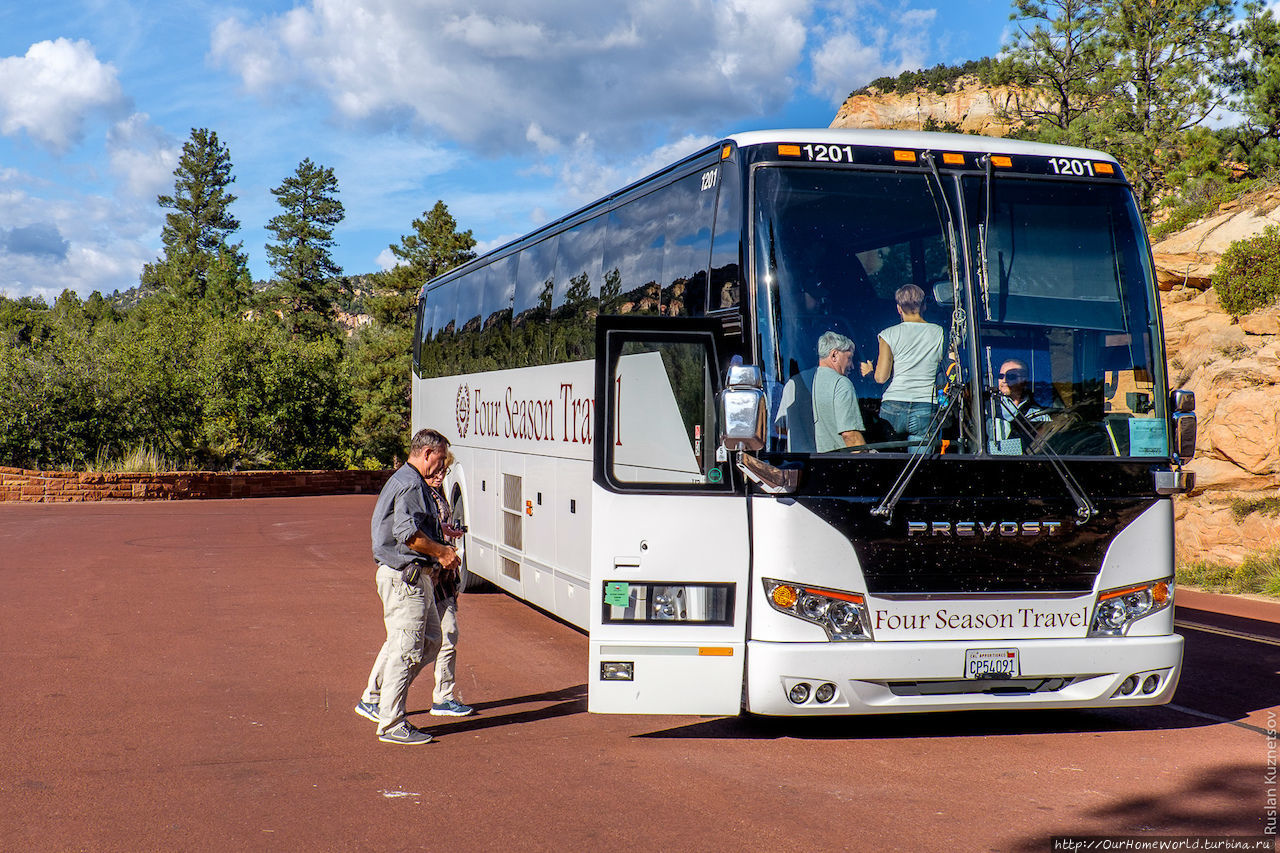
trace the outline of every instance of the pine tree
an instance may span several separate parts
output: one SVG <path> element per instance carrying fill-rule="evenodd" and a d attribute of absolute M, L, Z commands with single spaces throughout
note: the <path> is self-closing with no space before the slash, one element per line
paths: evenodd
<path fill-rule="evenodd" d="M 1099 82 L 1107 60 L 1102 44 L 1103 22 L 1096 0 L 1014 0 L 1014 11 L 1010 19 L 1016 23 L 1011 41 L 1005 47 L 1005 68 L 1016 88 L 1031 94 L 1016 94 L 1014 101 L 1006 111 L 1009 117 L 1037 129 L 1039 138 L 1048 141 L 1077 144 L 1088 143 L 1086 124 L 1088 117 L 1106 95 Z"/>
<path fill-rule="evenodd" d="M 212 130 L 193 128 L 174 173 L 176 178 L 173 194 L 157 197 L 158 204 L 173 211 L 167 214 L 162 236 L 165 256 L 144 267 L 141 279 L 143 289 L 166 293 L 176 300 L 205 302 L 216 314 L 232 314 L 244 308 L 252 291 L 252 283 L 242 243 L 229 244 L 229 238 L 241 225 L 228 209 L 237 198 L 227 190 L 234 181 L 229 151 Z"/>
<path fill-rule="evenodd" d="M 1105 45 L 1108 57 L 1105 85 L 1111 95 L 1101 105 L 1099 118 L 1110 149 L 1124 164 L 1144 215 L 1149 216 L 1158 198 L 1168 189 L 1167 172 L 1183 156 L 1181 150 L 1187 131 L 1204 123 L 1226 100 L 1222 71 L 1234 48 L 1231 33 L 1233 6 L 1231 0 L 1100 0 L 1106 26 Z"/>
<path fill-rule="evenodd" d="M 359 331 L 352 369 L 353 397 L 359 410 L 352 440 L 362 460 L 389 466 L 397 455 L 402 459 L 410 428 L 411 377 L 409 368 L 418 293 L 428 280 L 474 258 L 475 240 L 470 229 L 460 232 L 444 201 L 439 201 L 412 223 L 413 231 L 389 248 L 402 263 L 380 276 L 377 295 L 369 300 L 373 322 Z"/>
<path fill-rule="evenodd" d="M 270 264 L 278 277 L 270 298 L 281 307 L 286 324 L 293 332 L 314 338 L 332 331 L 334 303 L 338 295 L 340 267 L 333 260 L 329 250 L 334 246 L 333 229 L 344 219 L 344 207 L 337 198 L 338 184 L 332 168 L 316 165 L 307 157 L 298 166 L 296 172 L 271 191 L 284 211 L 271 219 L 267 227 L 277 242 L 266 245 Z"/>
<path fill-rule="evenodd" d="M 1226 99 L 1226 71 L 1233 52 L 1231 0 L 1015 0 L 1015 20 L 1023 22 L 1008 49 L 1014 79 L 1030 87 L 1032 94 L 1025 103 L 1047 107 L 1021 111 L 1020 118 L 1034 123 L 1038 138 L 1102 148 L 1116 155 L 1124 166 L 1144 214 L 1149 215 L 1157 200 L 1169 190 L 1168 172 L 1185 156 L 1189 131 L 1202 125 Z"/>
<path fill-rule="evenodd" d="M 1231 133 L 1231 139 L 1238 147 L 1237 155 L 1246 158 L 1254 167 L 1275 165 L 1280 158 L 1277 145 L 1280 141 L 1280 20 L 1270 8 L 1258 0 L 1253 0 L 1244 5 L 1246 16 L 1239 29 L 1242 50 L 1236 61 L 1228 66 L 1228 82 L 1235 94 L 1233 108 L 1245 118 L 1241 125 Z"/>
<path fill-rule="evenodd" d="M 431 209 L 412 222 L 413 233 L 402 236 L 399 245 L 392 244 L 388 248 L 401 263 L 388 272 L 383 282 L 388 292 L 376 296 L 370 303 L 375 321 L 411 329 L 419 291 L 426 282 L 476 257 L 474 250 L 476 242 L 470 229 L 459 233 L 456 221 L 442 200 L 438 200 Z"/>

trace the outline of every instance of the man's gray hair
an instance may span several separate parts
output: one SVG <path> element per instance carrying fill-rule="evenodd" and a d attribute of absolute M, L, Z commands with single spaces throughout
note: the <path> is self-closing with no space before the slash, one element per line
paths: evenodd
<path fill-rule="evenodd" d="M 447 449 L 450 443 L 440 432 L 429 428 L 424 428 L 413 435 L 409 450 L 411 456 L 423 450 L 431 451 L 438 447 L 443 447 Z"/>
<path fill-rule="evenodd" d="M 833 350 L 844 352 L 854 350 L 854 342 L 846 336 L 835 331 L 826 331 L 820 337 L 817 344 L 818 358 L 827 358 Z"/>

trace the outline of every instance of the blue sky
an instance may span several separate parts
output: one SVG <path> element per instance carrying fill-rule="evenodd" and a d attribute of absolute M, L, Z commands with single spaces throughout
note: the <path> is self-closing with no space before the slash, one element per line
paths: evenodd
<path fill-rule="evenodd" d="M 393 261 L 388 250 L 437 199 L 443 199 L 463 229 L 472 228 L 481 250 L 494 247 L 730 132 L 771 127 L 826 127 L 849 91 L 883 75 L 997 53 L 1011 11 L 1007 0 L 848 0 L 468 0 L 302 0 L 297 4 L 267 0 L 239 5 L 201 0 L 49 0 L 0 4 L 0 293 L 7 296 L 109 293 L 136 285 L 142 265 L 160 255 L 163 216 L 155 196 L 173 191 L 173 168 L 192 127 L 208 127 L 230 148 L 241 239 L 255 279 L 268 278 L 265 223 L 280 210 L 270 192 L 306 158 L 335 170 L 347 216 L 335 232 L 335 259 L 349 275 L 385 268 Z"/>

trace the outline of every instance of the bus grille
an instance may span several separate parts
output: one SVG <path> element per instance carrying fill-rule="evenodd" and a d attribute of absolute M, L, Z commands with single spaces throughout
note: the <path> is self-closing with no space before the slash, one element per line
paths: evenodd
<path fill-rule="evenodd" d="M 503 541 L 505 545 L 517 550 L 522 550 L 523 546 L 522 528 L 523 522 L 523 513 L 521 508 L 522 494 L 522 477 L 504 473 L 503 478 Z"/>
<path fill-rule="evenodd" d="M 1054 677 L 1048 678 L 1013 679 L 962 679 L 950 680 L 885 682 L 888 688 L 895 696 L 928 696 L 984 694 L 989 695 L 1021 695 L 1060 691 L 1074 682 L 1075 678 Z"/>

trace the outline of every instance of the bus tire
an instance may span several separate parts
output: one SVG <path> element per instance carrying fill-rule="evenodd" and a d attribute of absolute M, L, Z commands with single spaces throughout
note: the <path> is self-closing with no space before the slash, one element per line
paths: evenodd
<path fill-rule="evenodd" d="M 464 534 L 460 542 L 459 593 L 476 591 L 486 583 L 482 577 L 470 573 L 467 568 L 467 550 L 469 534 Z M 465 506 L 460 491 L 455 490 L 451 504 L 451 517 L 454 525 L 466 525 Z"/>

